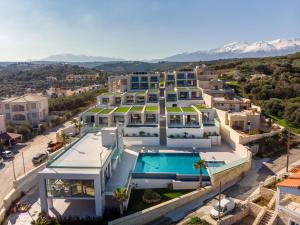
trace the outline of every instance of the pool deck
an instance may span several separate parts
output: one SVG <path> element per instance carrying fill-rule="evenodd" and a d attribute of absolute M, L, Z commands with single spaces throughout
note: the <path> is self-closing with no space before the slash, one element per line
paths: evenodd
<path fill-rule="evenodd" d="M 235 152 L 233 148 L 227 144 L 225 143 L 220 144 L 222 145 L 218 145 L 212 146 L 212 148 L 211 149 L 201 148 L 202 149 L 196 148 L 195 151 L 191 148 L 176 148 L 161 146 L 131 146 L 127 147 L 127 148 L 137 152 L 160 153 L 158 152 L 173 153 L 171 152 L 176 153 L 199 152 L 201 159 L 203 159 L 207 161 L 223 161 L 227 163 L 241 159 L 241 156 Z"/>

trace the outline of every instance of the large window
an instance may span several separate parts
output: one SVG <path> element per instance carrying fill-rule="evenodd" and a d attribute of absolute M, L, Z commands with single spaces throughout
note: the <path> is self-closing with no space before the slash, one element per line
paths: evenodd
<path fill-rule="evenodd" d="M 177 75 L 177 79 L 185 79 L 185 74 L 183 73 L 178 73 Z"/>
<path fill-rule="evenodd" d="M 12 107 L 12 111 L 17 112 L 21 111 L 25 111 L 25 107 L 22 105 L 13 105 Z"/>
<path fill-rule="evenodd" d="M 57 198 L 64 197 L 94 197 L 95 195 L 94 182 L 93 180 L 80 180 L 60 179 L 47 179 L 46 182 L 47 196 L 50 197 L 59 197 Z"/>
<path fill-rule="evenodd" d="M 131 85 L 131 89 L 139 89 L 139 83 L 132 83 Z"/>
<path fill-rule="evenodd" d="M 194 73 L 188 73 L 188 79 L 195 79 L 196 78 Z"/>
<path fill-rule="evenodd" d="M 158 76 L 151 76 L 150 81 L 153 82 L 158 82 Z"/>
<path fill-rule="evenodd" d="M 138 76 L 135 76 L 131 77 L 131 82 L 139 82 L 139 77 Z"/>
<path fill-rule="evenodd" d="M 186 81 L 184 80 L 177 80 L 177 86 L 180 87 L 185 87 L 186 85 Z"/>
<path fill-rule="evenodd" d="M 141 84 L 141 89 L 148 89 L 148 83 L 141 83 L 140 86 Z"/>
<path fill-rule="evenodd" d="M 148 77 L 141 77 L 141 82 L 148 82 Z"/>
<path fill-rule="evenodd" d="M 174 80 L 174 75 L 167 75 L 167 80 L 172 81 Z"/>

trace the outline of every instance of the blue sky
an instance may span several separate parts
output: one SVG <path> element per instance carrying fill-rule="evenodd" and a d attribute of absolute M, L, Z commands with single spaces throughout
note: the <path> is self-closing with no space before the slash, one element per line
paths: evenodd
<path fill-rule="evenodd" d="M 68 53 L 92 55 L 96 56 L 119 57 L 129 59 L 147 59 L 160 58 L 179 53 L 215 48 L 234 41 L 248 41 L 271 40 L 279 38 L 293 39 L 300 36 L 300 1 L 294 0 L 199 0 L 77 0 L 0 0 L 0 61 L 15 60 L 39 59 L 52 54 Z"/>

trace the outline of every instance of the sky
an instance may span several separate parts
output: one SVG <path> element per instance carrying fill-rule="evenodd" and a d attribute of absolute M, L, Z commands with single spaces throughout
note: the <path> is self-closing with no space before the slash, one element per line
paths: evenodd
<path fill-rule="evenodd" d="M 184 52 L 190 52 L 220 47 L 231 42 L 240 41 L 250 41 L 271 40 L 280 38 L 291 39 L 300 37 L 300 1 L 296 0 L 172 0 L 25 0 L 0 0 L 0 61 L 36 60 L 55 54 L 62 54 L 69 53 L 122 58 L 130 60 L 153 59 L 161 58 Z"/>

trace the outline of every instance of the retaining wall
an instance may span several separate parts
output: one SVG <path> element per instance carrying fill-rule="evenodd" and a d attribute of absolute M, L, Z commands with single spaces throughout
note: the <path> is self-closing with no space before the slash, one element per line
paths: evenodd
<path fill-rule="evenodd" d="M 108 222 L 108 225 L 140 225 L 148 223 L 163 216 L 164 215 L 174 209 L 182 206 L 193 201 L 194 200 L 207 194 L 213 190 L 211 186 L 209 186 L 200 190 L 196 190 L 192 192 L 179 197 L 160 204 L 146 209 L 127 216 Z"/>
<path fill-rule="evenodd" d="M 159 137 L 123 137 L 123 141 L 124 145 L 130 146 L 134 145 L 153 146 L 159 146 Z"/>
<path fill-rule="evenodd" d="M 167 146 L 170 147 L 185 147 L 190 148 L 194 147 L 201 148 L 211 148 L 212 142 L 212 140 L 210 139 L 205 139 L 197 138 L 191 139 L 185 138 L 187 139 L 179 138 L 181 139 L 173 138 L 167 138 Z"/>

